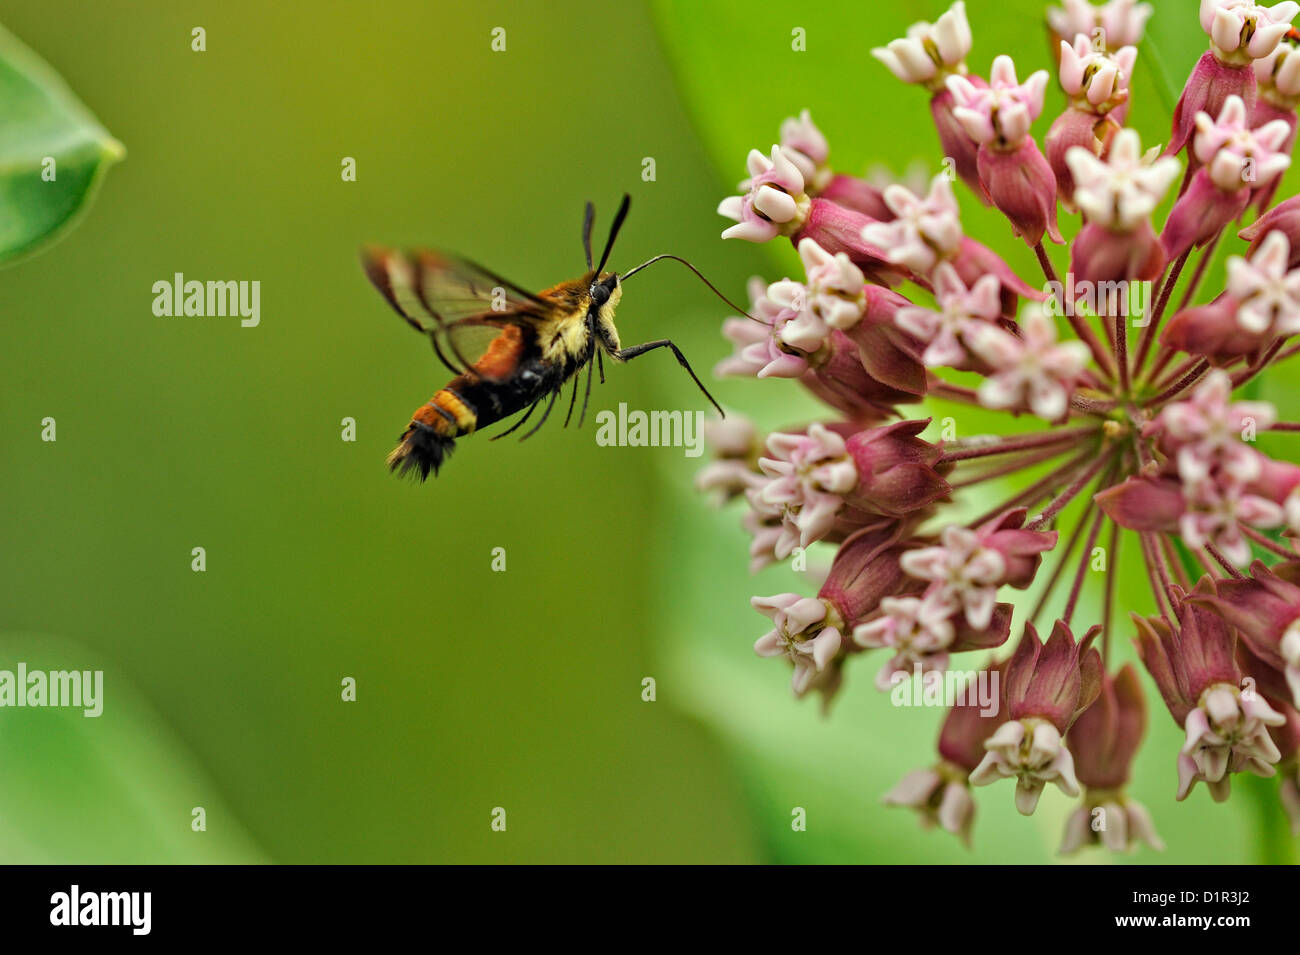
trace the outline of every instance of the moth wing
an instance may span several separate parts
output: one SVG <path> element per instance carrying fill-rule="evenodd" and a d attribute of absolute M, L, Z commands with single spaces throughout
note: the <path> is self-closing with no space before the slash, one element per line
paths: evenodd
<path fill-rule="evenodd" d="M 428 336 L 441 361 L 456 374 L 470 373 L 489 378 L 508 376 L 504 371 L 497 376 L 474 367 L 504 334 L 503 345 L 513 342 L 523 326 L 535 327 L 545 321 L 555 305 L 484 268 L 462 258 L 428 250 L 399 251 L 373 246 L 362 249 L 361 260 L 368 277 L 398 314 L 413 328 Z"/>

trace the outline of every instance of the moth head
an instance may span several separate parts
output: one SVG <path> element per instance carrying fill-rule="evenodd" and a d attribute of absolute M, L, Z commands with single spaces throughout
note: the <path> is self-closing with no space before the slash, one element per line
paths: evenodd
<path fill-rule="evenodd" d="M 621 295 L 620 279 L 616 273 L 609 273 L 603 278 L 593 280 L 589 288 L 592 308 L 599 309 L 607 304 L 616 304 Z"/>

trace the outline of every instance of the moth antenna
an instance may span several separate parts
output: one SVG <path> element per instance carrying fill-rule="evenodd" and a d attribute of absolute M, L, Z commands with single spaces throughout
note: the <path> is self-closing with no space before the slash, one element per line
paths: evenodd
<path fill-rule="evenodd" d="M 768 324 L 756 318 L 728 298 L 695 267 L 687 260 L 674 254 L 667 253 L 658 255 L 631 269 L 620 276 L 620 282 L 624 282 L 633 275 L 645 268 L 664 259 L 674 260 L 684 265 L 697 277 L 722 301 L 745 318 L 763 325 Z"/>
<path fill-rule="evenodd" d="M 582 235 L 582 239 L 585 255 L 586 265 L 589 272 L 592 268 L 593 262 L 591 244 L 591 237 L 595 212 L 593 203 L 588 201 L 585 206 Z"/>
<path fill-rule="evenodd" d="M 625 192 L 610 229 L 609 236 L 599 263 L 593 272 L 597 278 L 604 268 L 611 253 L 613 245 L 628 213 L 630 205 L 630 195 Z"/>

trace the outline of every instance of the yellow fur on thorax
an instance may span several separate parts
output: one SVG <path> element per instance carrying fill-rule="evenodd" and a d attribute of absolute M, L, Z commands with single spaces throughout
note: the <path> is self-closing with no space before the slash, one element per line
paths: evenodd
<path fill-rule="evenodd" d="M 585 350 L 589 334 L 585 322 L 586 310 L 585 306 L 552 320 L 542 331 L 539 342 L 544 360 L 550 363 L 561 363 L 566 357 L 581 355 Z"/>
<path fill-rule="evenodd" d="M 539 343 L 544 359 L 549 362 L 559 363 L 567 357 L 578 357 L 585 354 L 590 334 L 586 324 L 586 315 L 591 302 L 589 294 L 584 294 L 573 309 L 548 323 L 540 332 Z M 613 342 L 617 343 L 618 337 L 613 322 L 614 309 L 621 298 L 622 290 L 620 286 L 615 287 L 609 299 L 599 310 L 600 322 Z"/>

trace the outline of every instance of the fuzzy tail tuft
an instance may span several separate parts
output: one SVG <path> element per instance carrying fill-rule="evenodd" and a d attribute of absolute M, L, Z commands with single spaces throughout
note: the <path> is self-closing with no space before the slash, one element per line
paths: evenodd
<path fill-rule="evenodd" d="M 403 435 L 398 445 L 386 459 L 391 470 L 403 477 L 410 476 L 422 481 L 427 479 L 431 471 L 436 475 L 443 462 L 451 453 L 454 448 L 454 439 L 440 434 L 428 425 L 418 421 L 414 421 Z"/>

